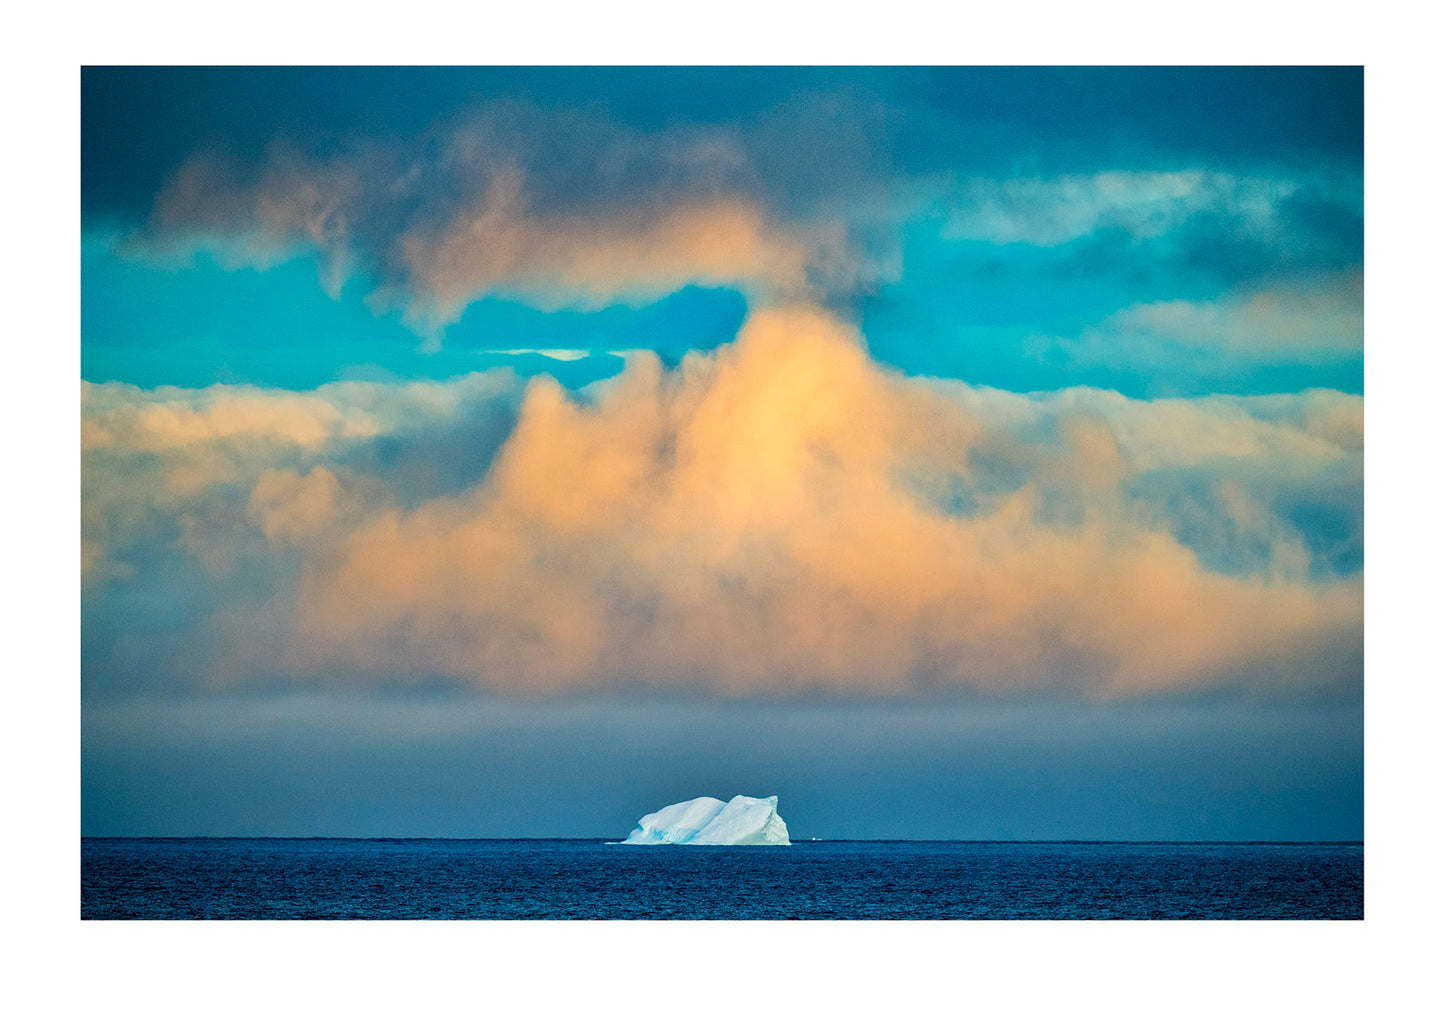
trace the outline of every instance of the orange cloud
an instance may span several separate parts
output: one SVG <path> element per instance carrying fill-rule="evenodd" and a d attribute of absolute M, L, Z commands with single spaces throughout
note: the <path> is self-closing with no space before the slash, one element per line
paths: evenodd
<path fill-rule="evenodd" d="M 660 297 L 692 282 L 707 285 L 743 284 L 770 296 L 802 297 L 809 292 L 808 273 L 829 236 L 814 229 L 812 237 L 774 224 L 756 204 L 734 197 L 695 199 L 660 208 L 643 207 L 583 215 L 547 214 L 529 207 L 521 174 L 512 172 L 497 175 L 473 207 L 459 214 L 442 232 L 414 231 L 400 240 L 411 291 L 410 314 L 414 321 L 434 327 L 454 321 L 469 301 L 486 292 L 525 296 L 547 307 L 575 306 L 598 308 L 616 301 Z"/>
<path fill-rule="evenodd" d="M 82 451 L 110 447 L 157 451 L 220 440 L 243 439 L 315 447 L 335 438 L 371 435 L 377 431 L 377 423 L 362 409 L 347 409 L 323 395 L 264 390 L 254 387 L 219 384 L 197 391 L 165 386 L 142 397 L 139 388 L 125 385 L 82 383 Z"/>
<path fill-rule="evenodd" d="M 574 403 L 550 380 L 533 380 L 514 430 L 483 486 L 467 493 L 377 515 L 310 559 L 292 611 L 296 626 L 285 660 L 292 670 L 350 670 L 373 674 L 443 673 L 517 693 L 620 686 L 695 688 L 731 693 L 1067 689 L 1103 695 L 1205 687 L 1254 675 L 1309 687 L 1308 669 L 1357 650 L 1363 602 L 1358 578 L 1318 584 L 1285 559 L 1264 575 L 1226 576 L 1209 571 L 1161 524 L 1132 504 L 1121 484 L 1140 456 L 1151 456 L 1148 424 L 1117 425 L 1158 411 L 1072 397 L 1054 448 L 1034 450 L 1023 485 L 981 497 L 970 514 L 953 513 L 928 496 L 942 485 L 978 483 L 974 452 L 999 442 L 987 395 L 960 402 L 947 388 L 890 374 L 869 360 L 857 335 L 817 309 L 795 308 L 756 313 L 733 345 L 687 358 L 673 373 L 641 355 L 589 405 Z M 1248 420 L 1230 442 L 1329 444 L 1327 439 Z M 1165 407 L 1157 428 L 1175 428 Z"/>
<path fill-rule="evenodd" d="M 148 234 L 131 239 L 141 249 L 174 255 L 205 247 L 229 263 L 268 266 L 306 248 L 321 254 L 323 285 L 334 297 L 357 268 L 384 282 L 370 297 L 372 305 L 400 307 L 411 325 L 433 343 L 472 300 L 498 293 L 543 308 L 588 308 L 660 298 L 690 283 L 741 288 L 760 301 L 813 300 L 825 283 L 852 283 L 867 275 L 841 221 L 786 222 L 743 186 L 751 178 L 744 161 L 719 180 L 712 171 L 742 158 L 716 139 L 672 144 L 665 137 L 645 142 L 678 178 L 664 199 L 637 193 L 599 202 L 582 190 L 579 201 L 559 204 L 543 195 L 551 170 L 508 151 L 507 142 L 464 130 L 444 137 L 438 151 L 398 164 L 366 148 L 323 161 L 276 147 L 262 173 L 241 181 L 216 158 L 197 155 L 178 168 L 155 203 Z"/>

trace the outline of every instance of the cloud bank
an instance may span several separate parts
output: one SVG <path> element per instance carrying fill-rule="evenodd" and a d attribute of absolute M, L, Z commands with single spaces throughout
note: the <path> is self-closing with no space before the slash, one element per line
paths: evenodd
<path fill-rule="evenodd" d="M 548 378 L 484 372 L 446 384 L 337 383 L 304 394 L 218 386 L 194 391 L 87 385 L 83 391 L 85 544 L 90 613 L 103 612 L 108 592 L 145 585 L 134 565 L 165 561 L 227 593 L 202 619 L 175 627 L 190 636 L 174 670 L 206 661 L 209 677 L 240 683 L 266 675 L 373 684 L 442 677 L 508 693 L 656 689 L 755 695 L 1063 691 L 1103 697 L 1239 686 L 1277 694 L 1349 690 L 1358 685 L 1363 591 L 1357 561 L 1358 507 L 1338 506 L 1338 494 L 1359 490 L 1363 402 L 1329 390 L 1273 397 L 1140 401 L 1085 388 L 1028 396 L 900 375 L 881 369 L 851 326 L 810 305 L 755 311 L 735 342 L 667 369 L 647 352 L 630 358 L 624 374 L 572 396 Z"/>

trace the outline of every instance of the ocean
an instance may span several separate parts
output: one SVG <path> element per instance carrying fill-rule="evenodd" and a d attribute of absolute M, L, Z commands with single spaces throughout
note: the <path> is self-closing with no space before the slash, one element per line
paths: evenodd
<path fill-rule="evenodd" d="M 631 846 L 602 840 L 83 838 L 81 852 L 81 917 L 87 919 L 1353 919 L 1363 918 L 1363 845 L 1358 843 L 1213 843 L 810 841 L 787 847 Z"/>

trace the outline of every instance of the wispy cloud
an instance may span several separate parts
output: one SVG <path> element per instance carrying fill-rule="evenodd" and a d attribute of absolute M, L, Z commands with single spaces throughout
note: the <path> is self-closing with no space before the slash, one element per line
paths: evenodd
<path fill-rule="evenodd" d="M 1033 338 L 1029 344 L 1060 356 L 1073 366 L 1124 369 L 1176 382 L 1239 374 L 1261 366 L 1319 366 L 1361 360 L 1364 346 L 1363 281 L 1359 274 L 1326 276 L 1306 282 L 1244 290 L 1205 301 L 1180 299 L 1139 303 L 1120 310 L 1071 338 Z"/>
<path fill-rule="evenodd" d="M 1311 351 L 1360 353 L 1363 345 L 1362 281 L 1358 277 L 1331 288 L 1274 290 L 1209 302 L 1175 300 L 1136 305 L 1115 315 L 1102 328 L 1143 342 L 1172 342 L 1203 349 L 1224 349 L 1236 353 L 1254 353 L 1267 357 L 1283 351 L 1302 352 Z"/>
<path fill-rule="evenodd" d="M 945 230 L 947 236 L 1006 244 L 1057 245 L 1104 230 L 1117 230 L 1137 239 L 1156 238 L 1181 227 L 1192 218 L 1204 215 L 1229 220 L 1235 231 L 1253 235 L 1278 234 L 1285 204 L 1294 197 L 1317 194 L 1348 206 L 1359 191 L 1357 182 L 1245 176 L 1201 169 L 1161 171 L 1110 170 L 1049 178 L 973 179 L 962 182 L 953 201 L 953 214 Z"/>

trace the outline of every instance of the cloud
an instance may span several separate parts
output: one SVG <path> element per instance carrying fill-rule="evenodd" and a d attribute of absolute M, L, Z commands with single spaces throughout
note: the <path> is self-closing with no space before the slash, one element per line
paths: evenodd
<path fill-rule="evenodd" d="M 252 492 L 248 507 L 250 514 L 259 524 L 264 535 L 271 540 L 303 539 L 322 531 L 336 517 L 341 496 L 341 486 L 335 474 L 323 466 L 316 466 L 304 474 L 288 469 L 273 469 L 263 472 Z"/>
<path fill-rule="evenodd" d="M 1237 292 L 1210 301 L 1170 300 L 1139 303 L 1118 311 L 1073 337 L 1032 341 L 1036 346 L 1049 344 L 1073 365 L 1083 368 L 1099 366 L 1148 373 L 1179 382 L 1191 378 L 1223 377 L 1260 366 L 1322 366 L 1357 361 L 1363 357 L 1363 281 L 1359 275 L 1345 275 Z"/>
<path fill-rule="evenodd" d="M 544 309 L 587 308 L 657 299 L 690 284 L 738 287 L 759 301 L 815 300 L 870 273 L 841 219 L 814 209 L 786 214 L 761 183 L 746 144 L 736 130 L 684 126 L 649 132 L 624 127 L 595 112 L 548 110 L 514 101 L 488 104 L 405 143 L 356 137 L 325 153 L 277 143 L 259 166 L 211 152 L 195 154 L 176 169 L 157 198 L 147 230 L 131 240 L 131 251 L 180 255 L 204 247 L 231 264 L 270 265 L 304 248 L 322 254 L 324 286 L 334 295 L 353 276 L 370 281 L 373 305 L 401 308 L 409 325 L 432 341 L 479 295 L 509 296 Z"/>
<path fill-rule="evenodd" d="M 1056 433 L 1072 418 L 1101 421 L 1108 429 L 1130 473 L 1214 463 L 1291 463 L 1306 472 L 1343 457 L 1358 458 L 1363 447 L 1363 398 L 1324 389 L 1291 394 L 1251 396 L 1219 395 L 1196 398 L 1130 399 L 1113 391 L 1084 387 L 1034 394 L 1022 394 L 942 380 L 936 385 L 960 406 L 991 423 L 999 436 L 1043 438 Z"/>
<path fill-rule="evenodd" d="M 415 451 L 448 450 L 458 432 L 472 452 L 487 447 L 487 433 L 511 429 L 511 411 L 521 399 L 522 383 L 508 370 L 462 376 L 447 383 L 334 383 L 306 392 L 218 384 L 200 389 L 165 387 L 148 390 L 125 384 L 82 382 L 82 576 L 88 586 L 126 575 L 167 536 L 206 551 L 211 568 L 222 570 L 258 522 L 269 539 L 309 532 L 291 505 L 309 491 L 312 510 L 323 504 L 322 488 L 343 506 L 375 507 L 393 498 L 393 484 L 422 488 L 436 469 L 415 470 Z M 389 485 L 376 475 L 392 475 Z"/>
<path fill-rule="evenodd" d="M 1169 342 L 1197 348 L 1220 348 L 1235 354 L 1253 354 L 1264 357 L 1311 352 L 1360 354 L 1363 338 L 1362 282 L 1357 278 L 1341 286 L 1308 292 L 1301 289 L 1261 291 L 1250 296 L 1211 302 L 1165 301 L 1135 305 L 1110 317 L 1097 332 L 1118 334 L 1141 346 Z"/>
<path fill-rule="evenodd" d="M 196 389 L 168 386 L 147 390 L 124 383 L 81 383 L 82 450 L 158 451 L 228 441 L 240 444 L 269 443 L 309 448 L 388 433 L 435 429 L 475 405 L 515 399 L 521 384 L 510 372 L 504 370 L 459 377 L 446 383 L 419 381 L 394 384 L 354 381 L 332 383 L 307 392 L 222 384 Z"/>
<path fill-rule="evenodd" d="M 1241 685 L 1265 691 L 1320 691 L 1358 683 L 1362 595 L 1358 565 L 1320 559 L 1301 500 L 1352 514 L 1328 494 L 1359 488 L 1360 399 L 1331 393 L 1143 402 L 1087 388 L 1029 396 L 891 374 L 870 360 L 857 333 L 814 307 L 755 312 L 735 342 L 666 370 L 652 354 L 634 356 L 623 373 L 573 398 L 545 376 L 521 385 L 498 374 L 428 385 L 338 384 L 295 395 L 98 387 L 87 390 L 86 430 L 110 438 L 87 449 L 85 541 L 116 569 L 153 560 L 157 543 L 199 562 L 234 605 L 207 625 L 227 635 L 225 676 L 349 677 L 359 683 L 449 677 L 492 689 L 531 694 L 582 689 L 700 689 L 731 694 L 1064 690 L 1104 697 Z M 407 475 L 368 451 L 514 406 L 476 481 L 417 500 Z M 93 606 L 120 595 L 104 571 L 87 588 Z M 418 456 L 450 459 L 458 450 L 446 444 Z M 273 412 L 247 419 L 231 403 Z"/>
<path fill-rule="evenodd" d="M 545 308 L 569 307 L 598 309 L 619 300 L 640 301 L 664 296 L 686 285 L 742 285 L 763 298 L 807 296 L 814 292 L 808 273 L 829 247 L 823 234 L 792 236 L 757 206 L 741 198 L 707 199 L 673 207 L 625 210 L 615 215 L 545 216 L 527 210 L 520 177 L 510 176 L 495 180 L 485 196 L 464 211 L 439 234 L 410 233 L 399 239 L 409 292 L 426 295 L 425 303 L 411 303 L 408 313 L 413 322 L 432 330 L 456 320 L 469 301 L 485 293 L 529 299 Z"/>
<path fill-rule="evenodd" d="M 1332 183 L 1237 175 L 1202 169 L 1160 171 L 1107 170 L 1049 178 L 973 179 L 961 183 L 954 201 L 954 212 L 945 230 L 945 236 L 1004 244 L 1058 245 L 1104 230 L 1118 230 L 1135 239 L 1154 239 L 1180 228 L 1193 217 L 1204 215 L 1228 218 L 1234 231 L 1258 236 L 1278 231 L 1283 207 L 1292 197 L 1324 191 L 1333 202 L 1345 202 L 1359 190 Z"/>
<path fill-rule="evenodd" d="M 365 412 L 348 413 L 323 397 L 217 384 L 200 392 L 171 387 L 159 388 L 149 400 L 137 401 L 140 389 L 122 384 L 99 385 L 82 381 L 82 450 L 119 446 L 154 451 L 240 437 L 308 447 L 318 445 L 337 437 L 375 434 L 377 427 Z"/>

